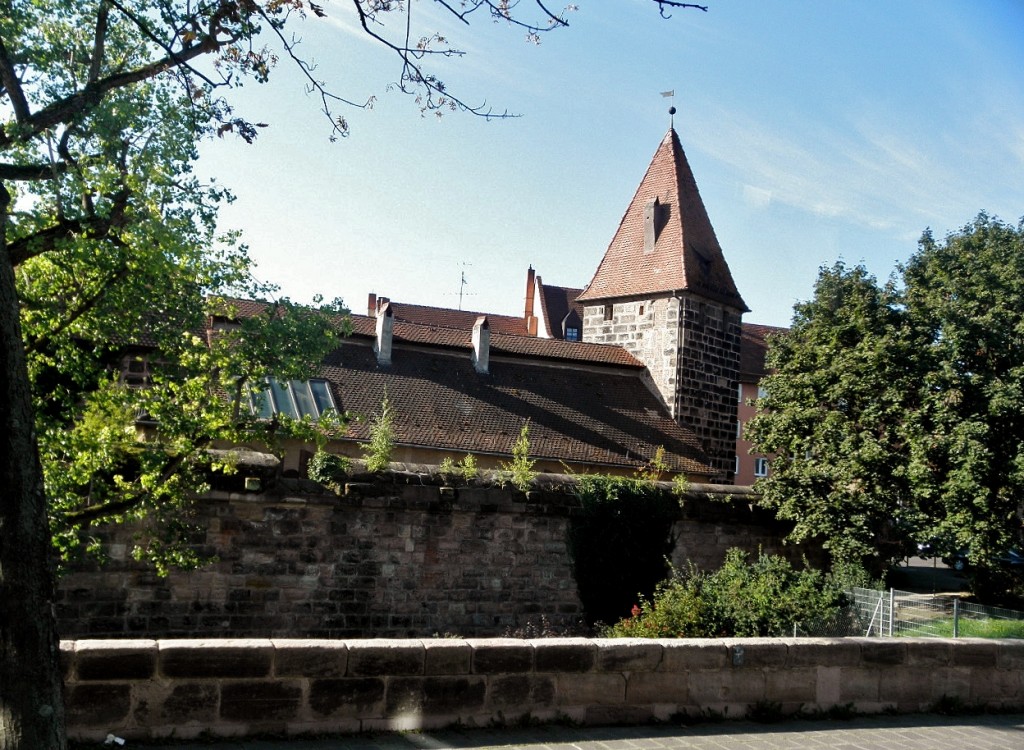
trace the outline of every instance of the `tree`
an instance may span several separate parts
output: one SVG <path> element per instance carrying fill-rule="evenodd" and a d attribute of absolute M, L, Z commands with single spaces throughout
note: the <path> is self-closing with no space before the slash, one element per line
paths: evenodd
<path fill-rule="evenodd" d="M 795 523 L 791 538 L 797 542 L 818 536 L 837 560 L 860 563 L 877 573 L 913 548 L 913 542 L 938 540 L 948 551 L 963 547 L 974 564 L 985 566 L 1021 534 L 1022 435 L 1024 399 L 1024 259 L 1021 255 L 1023 231 L 983 215 L 940 244 L 927 232 L 902 272 L 902 280 L 879 285 L 862 267 L 848 268 L 841 263 L 821 270 L 812 301 L 796 305 L 792 329 L 772 340 L 767 361 L 773 372 L 763 384 L 767 393 L 747 430 L 757 449 L 774 455 L 771 476 L 759 483 L 765 504 Z"/>
<path fill-rule="evenodd" d="M 197 139 L 213 134 L 255 138 L 262 124 L 236 114 L 222 94 L 246 78 L 265 83 L 278 56 L 299 66 L 329 119 L 332 137 L 347 134 L 348 125 L 335 106 L 369 107 L 334 94 L 301 56 L 286 30 L 297 17 L 326 15 L 322 6 L 308 0 L 0 0 L 0 373 L 0 720 L 0 748 L 65 747 L 56 636 L 53 621 L 49 512 L 73 527 L 104 517 L 158 510 L 165 520 L 180 518 L 179 501 L 201 484 L 204 448 L 214 440 L 241 436 L 253 425 L 240 417 L 244 389 L 271 371 L 285 378 L 324 345 L 330 328 L 322 317 L 300 315 L 283 300 L 212 343 L 180 336 L 206 314 L 234 314 L 218 297 L 234 292 L 265 297 L 269 290 L 251 284 L 245 252 L 229 236 L 216 245 L 215 208 L 229 195 L 214 186 L 202 186 L 189 174 Z M 394 52 L 401 70 L 397 88 L 414 96 L 422 110 L 460 109 L 485 117 L 508 116 L 462 102 L 425 66 L 432 57 L 462 54 L 437 35 L 413 36 L 408 4 L 351 0 L 345 6 L 366 33 Z M 480 14 L 505 22 L 533 36 L 568 23 L 535 1 L 535 20 L 526 20 L 514 3 L 477 0 L 453 5 L 439 0 L 436 7 L 466 23 Z M 111 354 L 143 339 L 161 352 L 144 394 L 119 387 L 104 369 Z M 158 421 L 155 440 L 142 443 L 134 437 L 134 418 L 140 409 Z M 156 534 L 144 551 L 162 564 L 181 558 Z M 308 342 L 296 352 L 281 346 L 288 341 Z M 653 0 L 660 9 L 690 5 Z"/>
<path fill-rule="evenodd" d="M 965 550 L 971 563 L 982 570 L 991 566 L 992 558 L 1021 543 L 1024 524 L 1024 220 L 1014 227 L 982 214 L 960 232 L 940 242 L 925 232 L 918 251 L 903 270 L 907 316 L 924 346 L 921 352 L 923 376 L 918 387 L 919 406 L 914 412 L 911 460 L 908 469 L 918 509 L 925 520 L 923 538 L 938 540 L 947 552 Z"/>

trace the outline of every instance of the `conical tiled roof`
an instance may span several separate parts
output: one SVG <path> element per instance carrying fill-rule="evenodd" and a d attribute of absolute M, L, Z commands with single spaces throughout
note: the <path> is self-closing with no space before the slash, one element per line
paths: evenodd
<path fill-rule="evenodd" d="M 745 311 L 746 307 L 736 287 L 701 198 L 692 172 L 675 131 L 671 128 L 661 143 L 623 218 L 590 284 L 578 299 L 583 302 L 612 298 L 649 295 L 684 290 Z M 659 205 L 659 228 L 653 248 L 645 250 L 645 209 L 656 198 Z"/>

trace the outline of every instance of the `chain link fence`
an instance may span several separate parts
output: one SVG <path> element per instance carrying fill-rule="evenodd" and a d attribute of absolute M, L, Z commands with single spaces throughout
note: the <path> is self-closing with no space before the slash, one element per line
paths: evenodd
<path fill-rule="evenodd" d="M 855 588 L 847 592 L 848 603 L 846 607 L 830 617 L 795 628 L 793 636 L 814 637 L 878 636 L 1024 638 L 1024 612 L 964 602 L 957 596 L 920 594 L 892 589 L 884 590 Z"/>

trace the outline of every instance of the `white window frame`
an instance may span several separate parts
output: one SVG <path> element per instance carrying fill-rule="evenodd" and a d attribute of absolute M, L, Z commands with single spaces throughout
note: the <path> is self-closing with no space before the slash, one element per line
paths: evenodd
<path fill-rule="evenodd" d="M 756 457 L 754 461 L 754 476 L 760 478 L 767 477 L 769 472 L 769 460 L 764 457 Z"/>

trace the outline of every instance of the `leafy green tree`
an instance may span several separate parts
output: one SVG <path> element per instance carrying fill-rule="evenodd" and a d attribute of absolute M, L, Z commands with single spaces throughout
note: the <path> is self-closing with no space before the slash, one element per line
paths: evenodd
<path fill-rule="evenodd" d="M 792 329 L 772 340 L 767 362 L 774 372 L 763 383 L 767 394 L 747 432 L 758 450 L 773 454 L 771 475 L 759 484 L 766 504 L 794 523 L 793 540 L 820 538 L 836 560 L 860 563 L 876 574 L 913 548 L 914 541 L 936 541 L 947 550 L 966 549 L 973 563 L 985 569 L 995 554 L 1020 538 L 1023 456 L 1021 444 L 1024 408 L 1024 230 L 981 215 L 976 221 L 939 243 L 927 232 L 902 272 L 902 283 L 878 284 L 862 267 L 848 268 L 841 264 L 821 270 L 812 301 L 796 305 Z"/>
<path fill-rule="evenodd" d="M 890 560 L 901 556 L 907 529 L 915 522 L 907 474 L 908 452 L 905 418 L 915 389 L 914 370 L 917 354 L 906 332 L 906 321 L 894 283 L 880 285 L 861 267 L 848 268 L 841 263 L 821 269 L 811 301 L 796 305 L 791 329 L 772 339 L 767 362 L 773 373 L 762 383 L 767 395 L 758 402 L 759 412 L 746 429 L 759 450 L 773 455 L 770 476 L 759 484 L 764 504 L 795 524 L 789 538 L 799 542 L 819 537 L 835 559 L 860 561 L 875 571 L 886 568 Z"/>
<path fill-rule="evenodd" d="M 926 232 L 916 253 L 903 270 L 906 312 L 923 345 L 920 354 L 924 362 L 913 418 L 913 440 L 908 470 L 918 507 L 924 520 L 922 537 L 943 542 L 947 550 L 964 549 L 973 565 L 985 571 L 993 557 L 1022 542 L 1024 523 L 1024 221 L 1013 226 L 982 214 L 960 232 L 938 241 Z"/>

